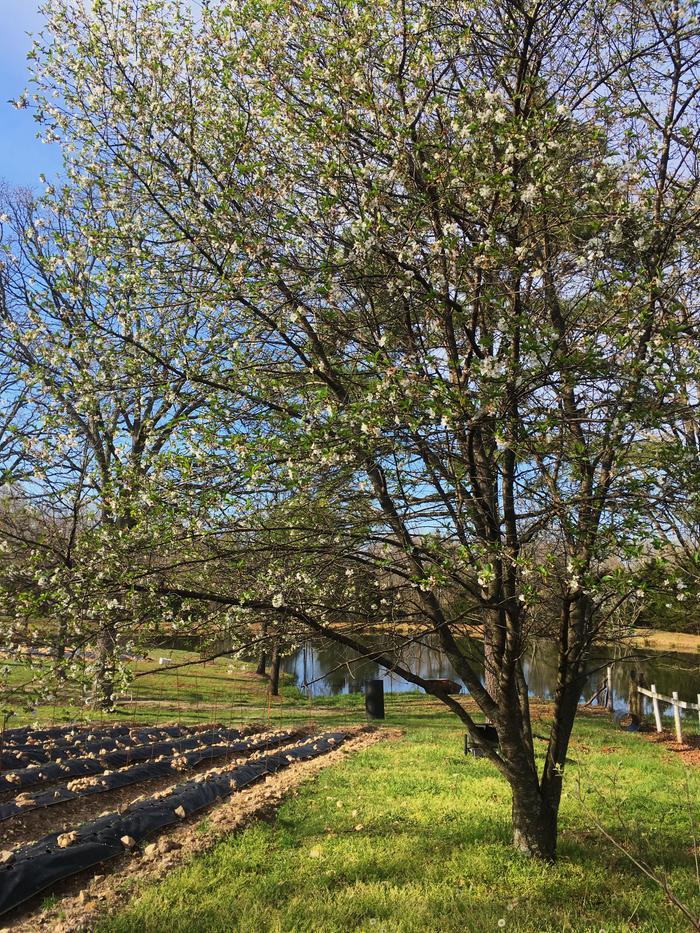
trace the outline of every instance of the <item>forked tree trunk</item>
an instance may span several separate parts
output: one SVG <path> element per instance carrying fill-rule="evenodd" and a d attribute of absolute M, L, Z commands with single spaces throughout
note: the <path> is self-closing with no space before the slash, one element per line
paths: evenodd
<path fill-rule="evenodd" d="M 567 651 L 585 643 L 590 604 L 586 597 L 581 596 L 572 603 L 567 602 L 563 608 L 561 619 L 561 645 L 554 701 L 554 720 L 551 728 L 549 745 L 541 779 L 516 773 L 510 780 L 513 796 L 512 815 L 514 847 L 529 855 L 546 860 L 553 860 L 556 854 L 558 814 L 561 800 L 567 751 L 578 707 L 582 686 L 579 660 L 571 659 Z"/>

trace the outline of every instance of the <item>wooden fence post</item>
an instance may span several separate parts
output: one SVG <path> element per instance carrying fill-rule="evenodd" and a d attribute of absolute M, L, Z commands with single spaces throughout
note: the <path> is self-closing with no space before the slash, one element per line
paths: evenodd
<path fill-rule="evenodd" d="M 672 691 L 673 705 L 673 709 L 675 726 L 676 738 L 679 744 L 683 742 L 680 712 L 680 708 L 678 704 L 678 695 L 677 691 Z"/>
<path fill-rule="evenodd" d="M 654 714 L 657 732 L 661 733 L 662 727 L 656 685 L 652 684 L 651 686 L 653 710 Z"/>

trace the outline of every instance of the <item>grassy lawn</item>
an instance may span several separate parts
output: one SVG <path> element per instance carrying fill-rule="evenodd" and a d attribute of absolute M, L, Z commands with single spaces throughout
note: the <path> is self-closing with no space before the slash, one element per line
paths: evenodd
<path fill-rule="evenodd" d="M 611 833 L 666 876 L 679 897 L 700 913 L 700 899 L 693 855 L 691 809 L 699 823 L 700 769 L 686 771 L 674 752 L 613 727 L 606 716 L 580 715 L 572 743 L 561 820 L 559 860 L 552 868 L 515 855 L 509 844 L 509 792 L 490 764 L 463 756 L 463 731 L 455 719 L 421 694 L 388 695 L 386 725 L 405 729 L 404 738 L 378 743 L 318 775 L 282 806 L 274 823 L 258 823 L 214 845 L 208 855 L 196 857 L 161 883 L 134 882 L 128 909 L 103 921 L 99 933 L 202 931 L 472 931 L 504 929 L 526 931 L 683 931 L 689 924 L 623 855 L 606 842 L 579 800 L 579 783 L 590 810 Z M 272 728 L 313 719 L 322 727 L 356 724 L 364 719 L 363 699 L 359 694 L 308 700 L 286 678 L 279 698 L 269 699 L 266 681 L 253 674 L 253 664 L 225 659 L 181 669 L 158 668 L 158 651 L 135 666 L 140 676 L 105 721 L 181 722 L 263 722 Z M 19 713 L 7 725 L 37 720 L 46 724 L 97 718 L 67 695 L 33 713 Z M 174 661 L 195 660 L 191 652 L 167 651 Z M 18 665 L 10 674 L 20 683 L 27 671 Z M 536 714 L 546 718 L 547 704 L 537 703 Z M 544 734 L 545 725 L 535 723 L 535 733 Z"/>
<path fill-rule="evenodd" d="M 405 727 L 404 739 L 379 743 L 324 772 L 283 805 L 273 823 L 258 823 L 230 837 L 157 884 L 135 889 L 128 909 L 102 922 L 100 933 L 135 931 L 382 931 L 472 931 L 505 929 L 525 931 L 682 931 L 689 924 L 666 903 L 661 892 L 601 837 L 577 799 L 577 776 L 602 824 L 665 873 L 677 894 L 700 910 L 686 793 L 696 806 L 700 784 L 697 768 L 688 775 L 670 751 L 615 729 L 603 717 L 581 717 L 575 732 L 562 815 L 559 862 L 551 868 L 516 855 L 509 846 L 509 793 L 491 765 L 463 757 L 461 730 L 452 718 L 416 699 L 396 699 L 388 707 L 387 725 Z M 351 717 L 351 707 L 347 707 L 331 718 Z"/>
<path fill-rule="evenodd" d="M 200 660 L 199 656 L 191 651 L 153 649 L 148 659 L 136 661 L 131 665 L 135 676 L 127 691 L 119 697 L 115 710 L 107 713 L 92 710 L 82 704 L 75 690 L 59 691 L 55 703 L 40 705 L 33 711 L 23 710 L 19 700 L 9 701 L 16 713 L 7 721 L 8 729 L 37 721 L 43 726 L 83 720 L 111 722 L 134 721 L 152 724 L 179 721 L 190 723 L 218 721 L 233 724 L 248 720 L 278 720 L 283 710 L 287 721 L 295 719 L 292 708 L 306 705 L 305 699 L 291 683 L 291 675 L 281 675 L 281 697 L 269 699 L 267 680 L 254 675 L 255 664 L 224 658 L 183 667 L 158 666 L 159 656 L 167 656 L 176 664 Z M 5 684 L 19 688 L 37 675 L 24 663 L 9 662 Z M 301 709 L 301 718 L 308 718 L 307 710 Z"/>

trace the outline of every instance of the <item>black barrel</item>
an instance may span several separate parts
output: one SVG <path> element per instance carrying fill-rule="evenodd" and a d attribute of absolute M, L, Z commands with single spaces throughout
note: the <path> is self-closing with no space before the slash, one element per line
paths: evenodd
<path fill-rule="evenodd" d="M 379 679 L 368 681 L 365 691 L 365 705 L 368 718 L 373 719 L 385 719 L 384 698 L 384 685 L 383 680 Z"/>

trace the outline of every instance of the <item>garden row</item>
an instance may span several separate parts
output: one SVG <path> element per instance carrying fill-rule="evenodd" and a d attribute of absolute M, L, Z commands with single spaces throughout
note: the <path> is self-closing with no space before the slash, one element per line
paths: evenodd
<path fill-rule="evenodd" d="M 114 790 L 171 775 L 175 772 L 190 770 L 204 763 L 275 748 L 295 738 L 299 733 L 292 731 L 265 734 L 235 741 L 237 735 L 212 733 L 205 734 L 209 742 L 197 742 L 197 738 L 186 741 L 187 749 L 165 746 L 161 743 L 143 746 L 133 750 L 139 753 L 134 760 L 141 763 L 125 763 L 117 771 L 104 767 L 104 759 L 74 759 L 63 764 L 51 763 L 40 769 L 28 768 L 10 775 L 19 779 L 24 787 L 40 781 L 51 782 L 69 775 L 74 778 L 33 793 L 23 792 L 0 806 L 0 823 L 20 813 Z M 107 755 L 112 765 L 117 755 Z"/>
<path fill-rule="evenodd" d="M 171 758 L 175 760 L 189 751 L 212 747 L 242 740 L 245 736 L 238 730 L 217 729 L 198 732 L 194 735 L 136 745 L 111 751 L 104 748 L 83 754 L 76 750 L 77 757 L 64 756 L 62 752 L 56 759 L 8 771 L 0 775 L 0 796 L 15 793 L 20 788 L 26 788 L 41 784 L 46 785 L 56 781 L 95 775 L 110 769 L 120 768 L 146 761 L 156 762 Z"/>
<path fill-rule="evenodd" d="M 53 768 L 72 767 L 79 762 L 89 761 L 102 768 L 98 775 L 60 783 L 32 794 L 22 793 L 0 807 L 0 820 L 10 820 L 28 811 L 55 805 L 172 775 L 176 772 L 196 767 L 204 762 L 235 758 L 157 793 L 136 798 L 124 809 L 103 814 L 68 831 L 50 833 L 37 840 L 0 854 L 0 914 L 9 911 L 61 880 L 113 858 L 134 847 L 149 836 L 227 797 L 266 775 L 330 751 L 348 738 L 345 732 L 326 733 L 299 741 L 299 732 L 287 731 L 243 737 L 233 730 L 209 730 L 177 741 L 150 743 L 128 749 L 129 753 L 145 754 L 167 747 L 171 752 L 112 771 L 103 765 L 104 759 L 75 759 L 43 766 L 41 770 L 50 774 L 47 780 L 56 780 Z M 182 743 L 200 742 L 189 750 L 182 749 Z M 237 756 L 256 756 L 244 762 Z M 23 771 L 38 771 L 36 765 Z"/>
<path fill-rule="evenodd" d="M 58 759 L 124 749 L 160 740 L 179 739 L 201 732 L 203 727 L 172 726 L 152 728 L 116 726 L 97 730 L 69 728 L 42 731 L 31 733 L 23 729 L 6 732 L 2 739 L 1 769 L 17 768 Z"/>

